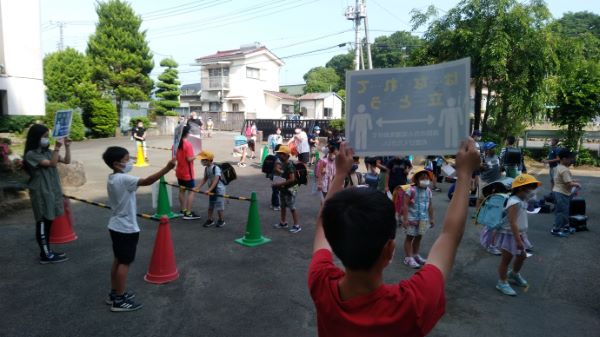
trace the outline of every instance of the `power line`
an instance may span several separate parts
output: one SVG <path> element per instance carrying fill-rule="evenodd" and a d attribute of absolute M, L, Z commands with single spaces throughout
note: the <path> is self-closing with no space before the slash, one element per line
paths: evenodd
<path fill-rule="evenodd" d="M 344 33 L 352 31 L 351 29 L 348 29 L 334 33 L 332 33 L 314 38 L 307 40 L 302 41 L 282 46 L 275 47 L 269 49 L 273 50 L 279 50 L 284 49 L 302 44 L 320 40 L 329 37 L 340 35 Z"/>
<path fill-rule="evenodd" d="M 150 21 L 159 20 L 167 18 L 171 18 L 175 16 L 183 15 L 187 15 L 194 12 L 205 9 L 217 6 L 232 1 L 230 0 L 214 0 L 206 4 L 200 4 L 196 6 L 179 11 L 165 12 L 148 17 L 141 17 L 145 21 Z M 192 8 L 196 8 L 193 11 Z"/>

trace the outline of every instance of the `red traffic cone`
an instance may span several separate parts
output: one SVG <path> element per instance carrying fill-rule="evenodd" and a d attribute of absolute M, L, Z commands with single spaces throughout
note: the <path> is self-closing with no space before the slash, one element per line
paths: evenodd
<path fill-rule="evenodd" d="M 68 198 L 63 198 L 64 202 L 64 212 L 62 216 L 56 217 L 53 221 L 51 228 L 50 233 L 49 243 L 54 244 L 58 244 L 67 243 L 76 240 L 77 238 L 76 234 L 74 233 L 72 224 L 73 224 L 72 216 L 70 210 L 70 202 Z"/>
<path fill-rule="evenodd" d="M 180 276 L 176 266 L 174 251 L 171 236 L 169 222 L 167 216 L 161 217 L 155 241 L 154 248 L 148 272 L 147 273 L 144 278 L 149 283 L 161 284 L 170 282 L 175 280 Z"/>

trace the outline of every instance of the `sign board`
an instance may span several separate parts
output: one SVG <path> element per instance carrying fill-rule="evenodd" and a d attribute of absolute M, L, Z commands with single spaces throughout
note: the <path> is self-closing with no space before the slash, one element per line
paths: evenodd
<path fill-rule="evenodd" d="M 419 67 L 349 71 L 346 75 L 347 88 L 346 125 L 346 138 L 357 155 L 366 156 L 410 154 L 432 155 L 455 154 L 461 140 L 467 137 L 469 132 L 470 92 L 470 58 L 459 60 L 435 65 Z"/>
<path fill-rule="evenodd" d="M 72 118 L 73 110 L 61 110 L 56 112 L 54 122 L 54 127 L 52 135 L 53 138 L 58 139 L 68 137 L 69 135 L 72 122 Z"/>
<path fill-rule="evenodd" d="M 186 124 L 185 122 L 180 122 L 175 129 L 172 150 L 172 158 L 176 158 L 176 155 L 181 138 L 182 137 L 183 129 Z"/>

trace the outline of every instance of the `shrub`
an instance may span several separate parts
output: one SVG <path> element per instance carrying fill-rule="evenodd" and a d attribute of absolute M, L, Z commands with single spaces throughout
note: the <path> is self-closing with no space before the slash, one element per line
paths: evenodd
<path fill-rule="evenodd" d="M 20 133 L 36 122 L 38 120 L 43 119 L 43 116 L 0 116 L 0 132 L 5 132 Z"/>
<path fill-rule="evenodd" d="M 133 128 L 139 122 L 137 121 L 142 121 L 145 129 L 148 129 L 150 126 L 150 122 L 149 118 L 141 116 L 142 117 L 132 117 L 129 124 Z"/>
<path fill-rule="evenodd" d="M 340 132 L 343 132 L 345 128 L 345 120 L 343 119 L 334 119 L 330 121 L 329 125 L 331 128 L 336 130 Z"/>
<path fill-rule="evenodd" d="M 578 154 L 576 162 L 576 165 L 585 165 L 596 166 L 600 166 L 600 162 L 599 158 L 594 156 L 594 154 L 587 149 L 582 147 Z"/>
<path fill-rule="evenodd" d="M 110 137 L 115 135 L 115 131 L 118 125 L 117 121 L 118 118 L 115 105 L 110 100 L 102 99 L 93 99 L 91 102 L 92 111 L 90 113 L 92 126 L 91 128 L 95 137 Z"/>

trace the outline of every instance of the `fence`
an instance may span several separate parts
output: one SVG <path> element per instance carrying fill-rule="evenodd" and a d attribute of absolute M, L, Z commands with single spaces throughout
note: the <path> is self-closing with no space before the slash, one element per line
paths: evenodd
<path fill-rule="evenodd" d="M 319 126 L 323 130 L 329 127 L 331 120 L 327 119 L 311 119 L 293 120 L 271 119 L 246 119 L 239 130 L 243 133 L 244 129 L 248 126 L 250 122 L 254 122 L 258 130 L 262 131 L 262 140 L 267 141 L 268 136 L 275 133 L 276 129 L 280 128 L 282 132 L 282 136 L 285 138 L 292 138 L 294 134 L 294 129 L 298 126 L 300 126 L 309 133 L 315 126 Z"/>

